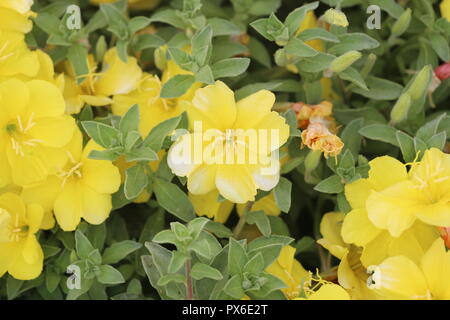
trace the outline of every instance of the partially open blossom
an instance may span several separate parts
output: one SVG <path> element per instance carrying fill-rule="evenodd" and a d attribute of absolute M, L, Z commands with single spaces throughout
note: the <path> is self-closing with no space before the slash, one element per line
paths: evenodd
<path fill-rule="evenodd" d="M 0 195 L 0 278 L 7 272 L 16 279 L 23 280 L 30 280 L 38 277 L 42 271 L 43 265 L 44 255 L 40 245 L 35 235 L 39 230 L 43 216 L 43 208 L 37 204 L 30 204 L 26 205 L 18 195 L 14 193 L 5 193 Z"/>
<path fill-rule="evenodd" d="M 101 70 L 97 71 L 98 66 L 92 55 L 88 55 L 88 61 L 89 73 L 80 77 L 85 78 L 81 84 L 77 85 L 77 80 L 70 64 L 66 62 L 65 66 L 68 76 L 64 76 L 64 98 L 68 101 L 69 113 L 78 113 L 85 102 L 92 106 L 104 106 L 112 103 L 111 96 L 119 94 L 126 94 L 136 89 L 142 76 L 142 72 L 135 57 L 129 57 L 126 63 L 120 59 L 114 47 L 106 52 Z"/>

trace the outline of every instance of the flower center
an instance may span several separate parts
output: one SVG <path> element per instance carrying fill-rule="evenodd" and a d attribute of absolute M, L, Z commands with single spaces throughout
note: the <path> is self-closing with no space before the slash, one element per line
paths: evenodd
<path fill-rule="evenodd" d="M 62 179 L 62 186 L 64 186 L 68 180 L 68 179 L 73 178 L 74 178 L 78 179 L 82 177 L 82 172 L 81 168 L 82 166 L 82 162 L 76 161 L 70 152 L 67 152 L 70 162 L 66 170 L 60 170 L 56 175 L 60 178 Z"/>
<path fill-rule="evenodd" d="M 11 214 L 6 210 L 0 207 L 0 243 L 9 242 L 17 242 L 25 238 L 28 234 L 28 226 L 23 224 L 20 220 L 18 214 L 17 214 L 14 222 Z"/>
<path fill-rule="evenodd" d="M 29 116 L 28 120 L 23 119 L 19 114 L 16 119 L 10 122 L 6 125 L 5 129 L 11 140 L 11 145 L 14 150 L 18 155 L 23 156 L 25 155 L 24 150 L 25 146 L 34 147 L 39 143 L 42 142 L 41 140 L 32 138 L 29 134 L 29 130 L 34 127 L 36 123 L 33 121 L 34 112 Z"/>
<path fill-rule="evenodd" d="M 416 188 L 418 188 L 421 192 L 431 204 L 435 203 L 440 201 L 445 191 L 440 184 L 450 179 L 450 176 L 443 165 L 440 159 L 432 163 L 425 161 L 419 164 L 418 163 L 419 168 L 413 168 L 412 180 Z"/>

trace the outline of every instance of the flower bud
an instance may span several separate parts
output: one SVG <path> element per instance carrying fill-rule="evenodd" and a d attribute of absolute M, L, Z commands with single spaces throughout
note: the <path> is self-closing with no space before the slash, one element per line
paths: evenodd
<path fill-rule="evenodd" d="M 95 53 L 95 57 L 97 62 L 99 62 L 103 61 L 103 58 L 107 50 L 107 45 L 104 36 L 100 36 L 96 44 Z"/>
<path fill-rule="evenodd" d="M 346 27 L 349 25 L 346 15 L 341 11 L 331 8 L 325 12 L 325 13 L 323 17 L 324 19 L 327 23 L 339 26 Z"/>
<path fill-rule="evenodd" d="M 407 8 L 401 15 L 397 21 L 394 24 L 392 28 L 392 34 L 395 36 L 400 36 L 406 31 L 410 24 L 411 20 L 411 9 Z"/>
<path fill-rule="evenodd" d="M 450 63 L 446 63 L 437 67 L 434 72 L 438 79 L 442 81 L 447 79 L 450 78 Z"/>
<path fill-rule="evenodd" d="M 330 69 L 334 72 L 338 73 L 343 71 L 349 67 L 356 61 L 361 58 L 362 54 L 360 52 L 356 51 L 350 51 L 333 60 L 331 64 Z"/>
<path fill-rule="evenodd" d="M 158 47 L 154 52 L 154 61 L 156 66 L 159 70 L 163 70 L 166 68 L 167 60 L 166 56 L 167 52 L 165 47 Z"/>
<path fill-rule="evenodd" d="M 402 121 L 406 119 L 411 105 L 411 96 L 407 93 L 403 93 L 399 98 L 394 106 L 391 111 L 390 117 L 391 117 L 392 122 L 397 123 Z"/>
<path fill-rule="evenodd" d="M 430 83 L 431 77 L 431 67 L 432 66 L 428 65 L 424 67 L 423 67 L 421 71 L 418 73 L 408 89 L 407 92 L 411 97 L 412 100 L 416 100 L 420 98 L 425 92 L 427 90 Z"/>

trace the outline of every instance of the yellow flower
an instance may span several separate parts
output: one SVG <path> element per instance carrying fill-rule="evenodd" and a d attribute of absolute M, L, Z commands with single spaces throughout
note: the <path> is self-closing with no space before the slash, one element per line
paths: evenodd
<path fill-rule="evenodd" d="M 30 77 L 34 77 L 38 71 L 39 67 L 39 61 L 36 52 L 29 50 L 24 40 L 24 35 L 21 33 L 10 31 L 0 30 L 0 80 L 19 75 Z"/>
<path fill-rule="evenodd" d="M 28 33 L 32 28 L 32 22 L 28 19 L 35 14 L 30 10 L 33 3 L 33 0 L 2 0 L 0 3 L 0 21 L 2 21 L 0 28 L 3 30 L 14 31 L 22 33 Z"/>
<path fill-rule="evenodd" d="M 379 228 L 388 230 L 393 236 L 397 237 L 412 226 L 416 220 L 435 226 L 450 226 L 450 156 L 435 148 L 426 151 L 421 162 L 414 162 L 408 174 L 404 168 L 400 164 L 396 172 L 387 171 L 391 177 L 398 177 L 398 181 L 383 190 L 378 190 L 372 191 L 367 200 L 366 206 L 370 220 Z"/>
<path fill-rule="evenodd" d="M 5 193 L 0 196 L 0 278 L 7 272 L 16 279 L 23 280 L 30 280 L 38 277 L 42 271 L 44 255 L 40 245 L 35 235 L 38 231 L 43 217 L 43 210 L 41 206 L 37 204 L 30 204 L 26 205 L 18 195 L 13 193 Z"/>
<path fill-rule="evenodd" d="M 279 182 L 279 161 L 273 152 L 278 150 L 287 140 L 289 136 L 289 128 L 284 119 L 278 113 L 271 111 L 275 98 L 272 92 L 262 90 L 236 102 L 232 91 L 222 81 L 218 81 L 214 84 L 197 90 L 192 103 L 188 107 L 189 120 L 195 133 L 182 135 L 171 147 L 168 154 L 168 165 L 177 176 L 186 176 L 189 191 L 194 194 L 206 194 L 213 190 L 217 189 L 223 197 L 235 203 L 244 203 L 248 201 L 254 201 L 257 189 L 269 191 Z"/>
<path fill-rule="evenodd" d="M 204 195 L 195 195 L 189 192 L 189 197 L 194 207 L 196 214 L 200 216 L 206 216 L 209 218 L 213 218 L 215 222 L 225 223 L 230 215 L 235 205 L 229 200 L 218 201 L 219 194 L 217 190 L 214 190 Z M 276 206 L 273 193 L 270 193 L 266 196 L 261 198 L 252 205 L 251 211 L 257 211 L 261 210 L 265 212 L 265 214 L 277 216 L 281 213 L 280 209 Z M 245 204 L 239 204 L 236 206 L 239 216 L 243 215 L 245 208 Z"/>
<path fill-rule="evenodd" d="M 449 21 L 450 21 L 450 0 L 443 0 L 442 2 L 441 0 L 440 6 L 441 16 L 445 18 Z"/>
<path fill-rule="evenodd" d="M 81 132 L 77 130 L 67 152 L 69 159 L 64 167 L 54 176 L 49 176 L 44 183 L 24 189 L 23 194 L 26 199 L 32 198 L 37 199 L 44 194 L 48 195 L 40 201 L 46 201 L 46 205 L 53 202 L 53 209 L 57 222 L 64 231 L 72 231 L 76 228 L 82 218 L 91 224 L 100 224 L 104 222 L 109 215 L 112 208 L 111 199 L 111 194 L 117 191 L 120 186 L 120 175 L 119 171 L 110 161 L 89 159 L 88 156 L 92 150 L 103 150 L 100 146 L 96 145 L 94 141 L 90 140 L 83 150 Z"/>
<path fill-rule="evenodd" d="M 286 284 L 287 288 L 282 289 L 283 293 L 285 294 L 288 299 L 294 299 L 300 296 L 303 286 L 305 282 L 309 281 L 311 276 L 309 272 L 305 270 L 301 264 L 295 259 L 295 255 L 296 249 L 291 246 L 285 246 L 281 251 L 279 256 L 275 262 L 274 262 L 266 268 L 266 272 L 267 272 L 279 278 Z"/>
<path fill-rule="evenodd" d="M 326 283 L 321 285 L 319 289 L 311 293 L 306 299 L 304 298 L 297 298 L 294 300 L 350 300 L 350 297 L 346 290 L 340 286 L 336 284 L 330 283 Z"/>
<path fill-rule="evenodd" d="M 360 300 L 375 299 L 376 295 L 367 286 L 367 281 L 368 275 L 365 268 L 361 262 L 361 248 L 354 245 L 346 244 L 343 240 L 341 234 L 342 225 L 346 214 L 339 212 L 332 212 L 324 214 L 320 224 L 320 231 L 323 237 L 316 241 L 329 251 L 332 255 L 341 260 L 337 270 L 337 276 L 339 284 L 349 293 L 352 299 Z"/>
<path fill-rule="evenodd" d="M 88 55 L 88 64 L 89 70 L 88 74 L 82 76 L 86 77 L 80 85 L 76 84 L 76 79 L 73 69 L 67 61 L 65 65 L 66 73 L 71 77 L 64 77 L 65 84 L 64 89 L 65 98 L 68 100 L 69 112 L 74 113 L 78 113 L 82 106 L 86 103 L 92 106 L 104 106 L 112 103 L 110 96 L 121 94 L 126 94 L 136 89 L 142 76 L 142 72 L 135 57 L 128 57 L 128 61 L 125 63 L 118 57 L 116 48 L 112 48 L 105 53 L 102 70 L 96 73 L 97 65 L 92 55 Z"/>
<path fill-rule="evenodd" d="M 378 265 L 368 268 L 372 273 L 370 286 L 384 299 L 417 299 L 450 300 L 450 252 L 447 252 L 442 239 L 437 239 L 423 256 L 419 264 L 402 255 L 388 258 Z"/>
<path fill-rule="evenodd" d="M 64 114 L 64 101 L 59 89 L 47 81 L 37 80 L 26 82 L 15 79 L 11 79 L 0 83 L 0 106 L 1 110 L 0 121 L 1 132 L 0 141 L 0 185 L 4 186 L 11 183 L 22 186 L 42 181 L 65 163 L 67 157 L 63 149 L 70 141 L 76 127 L 74 119 Z"/>
<path fill-rule="evenodd" d="M 388 156 L 383 156 L 375 159 L 369 162 L 370 167 L 369 174 L 367 179 L 360 179 L 352 183 L 345 186 L 345 195 L 352 208 L 352 209 L 345 217 L 342 228 L 342 234 L 343 240 L 347 243 L 363 247 L 363 251 L 361 260 L 366 267 L 372 264 L 378 264 L 386 258 L 390 256 L 401 254 L 405 255 L 414 261 L 418 261 L 423 254 L 438 236 L 436 229 L 419 221 L 416 222 L 405 231 L 400 234 L 394 236 L 388 230 L 380 228 L 369 218 L 368 211 L 372 210 L 374 205 L 383 205 L 379 204 L 369 203 L 368 199 L 375 193 L 383 193 L 408 178 L 408 176 L 405 166 L 397 160 Z M 391 216 L 395 216 L 401 208 L 397 207 L 387 212 Z"/>

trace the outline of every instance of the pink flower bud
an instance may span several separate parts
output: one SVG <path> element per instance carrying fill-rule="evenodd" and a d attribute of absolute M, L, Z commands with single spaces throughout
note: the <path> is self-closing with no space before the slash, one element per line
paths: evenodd
<path fill-rule="evenodd" d="M 435 73 L 437 77 L 441 80 L 445 80 L 449 78 L 450 76 L 450 63 L 446 63 L 439 66 L 435 69 Z"/>

